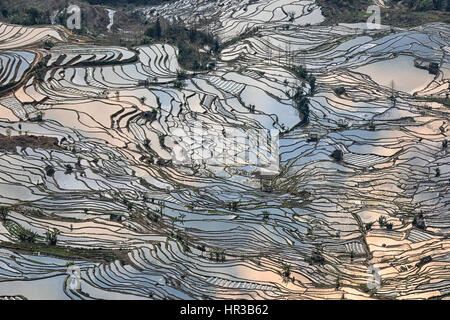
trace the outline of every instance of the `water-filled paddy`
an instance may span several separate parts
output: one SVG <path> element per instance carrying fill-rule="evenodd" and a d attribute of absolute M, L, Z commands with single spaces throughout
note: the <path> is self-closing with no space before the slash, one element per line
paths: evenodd
<path fill-rule="evenodd" d="M 45 73 L 45 82 L 31 77 L 10 95 L 0 97 L 0 134 L 15 136 L 31 134 L 58 138 L 58 146 L 50 150 L 39 146 L 0 152 L 0 206 L 14 205 L 0 228 L 0 242 L 21 246 L 19 226 L 36 232 L 40 248 L 21 256 L 0 252 L 0 295 L 22 295 L 28 298 L 171 299 L 238 298 L 243 299 L 307 299 L 444 297 L 448 292 L 449 274 L 446 270 L 450 228 L 448 196 L 449 156 L 445 143 L 448 131 L 449 109 L 440 102 L 420 101 L 422 96 L 446 97 L 448 80 L 448 26 L 437 23 L 415 30 L 362 30 L 353 25 L 320 26 L 323 16 L 313 1 L 266 0 L 248 5 L 236 0 L 225 1 L 217 20 L 211 19 L 210 31 L 225 41 L 252 25 L 260 28 L 253 34 L 222 49 L 215 70 L 202 71 L 175 85 L 179 66 L 174 46 L 158 44 L 139 46 L 136 53 L 124 48 L 71 43 L 64 30 L 56 27 L 18 29 L 0 23 L 0 52 L 24 52 L 50 34 L 59 44 L 49 52 L 51 70 Z M 264 167 L 247 163 L 251 159 L 268 160 L 269 136 L 259 139 L 249 131 L 262 128 L 280 131 L 279 167 Z M 156 6 L 162 16 L 192 17 L 212 14 L 217 4 L 209 3 L 193 14 L 191 1 L 178 1 Z M 292 102 L 292 94 L 299 85 L 309 97 L 308 123 Z M 81 267 L 81 294 L 64 285 L 71 261 Z M 436 77 L 414 66 L 414 59 L 434 59 L 441 56 L 440 69 Z M 366 290 L 369 265 L 379 267 L 383 281 L 381 287 L 371 293 Z M 309 81 L 295 76 L 287 67 L 302 64 L 316 79 L 314 92 Z M 174 153 L 183 141 L 189 146 L 184 151 L 196 161 L 181 164 L 174 162 Z M 45 233 L 54 228 L 59 230 L 57 246 L 45 245 Z M 45 257 L 50 249 L 68 258 Z M 245 139 L 233 140 L 233 130 L 242 138 L 249 134 L 249 149 Z M 85 256 L 72 257 L 76 248 L 83 248 Z M 90 249 L 102 249 L 102 255 L 93 257 Z M 19 73 L 6 73 L 6 79 L 20 78 Z M 42 121 L 28 121 L 42 111 Z M 62 65 L 53 65 L 65 53 Z M 289 21 L 289 11 L 294 11 L 294 21 Z M 140 9 L 150 17 L 150 10 Z M 111 64 L 96 65 L 101 60 Z"/>
<path fill-rule="evenodd" d="M 414 57 L 401 55 L 395 58 L 374 63 L 357 68 L 355 71 L 363 73 L 369 76 L 380 85 L 388 87 L 392 87 L 392 82 L 395 89 L 401 91 L 406 92 L 411 94 L 424 88 L 434 79 L 434 75 L 428 73 L 428 71 L 414 67 Z"/>

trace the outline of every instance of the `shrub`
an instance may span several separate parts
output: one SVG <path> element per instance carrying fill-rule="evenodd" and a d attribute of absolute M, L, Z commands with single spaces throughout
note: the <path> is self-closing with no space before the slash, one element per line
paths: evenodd
<path fill-rule="evenodd" d="M 343 157 L 343 152 L 340 150 L 336 150 L 338 149 L 334 150 L 332 154 L 331 153 L 331 157 L 337 161 L 338 162 L 342 161 Z"/>
<path fill-rule="evenodd" d="M 19 226 L 17 230 L 17 235 L 20 241 L 25 242 L 34 243 L 36 240 L 38 236 L 37 233 L 30 230 L 26 229 L 21 226 Z"/>
<path fill-rule="evenodd" d="M 64 167 L 66 168 L 65 174 L 71 174 L 73 172 L 73 168 L 72 165 L 68 164 Z"/>
<path fill-rule="evenodd" d="M 154 40 L 150 37 L 146 35 L 145 35 L 141 38 L 140 43 L 142 45 L 147 45 L 152 43 L 153 41 Z"/>
<path fill-rule="evenodd" d="M 187 75 L 186 71 L 182 70 L 177 70 L 177 80 L 183 80 L 187 79 Z"/>
<path fill-rule="evenodd" d="M 334 90 L 337 95 L 339 96 L 345 93 L 346 91 L 344 87 L 339 87 Z"/>
<path fill-rule="evenodd" d="M 147 28 L 144 36 L 151 38 L 177 46 L 179 50 L 178 59 L 179 62 L 184 68 L 192 70 L 207 70 L 209 67 L 214 69 L 214 65 L 210 67 L 210 63 L 212 63 L 211 54 L 220 52 L 220 46 L 218 40 L 211 34 L 196 30 L 193 28 L 188 28 L 181 23 L 177 22 L 173 23 L 163 19 L 159 19 Z M 210 49 L 209 53 L 205 52 L 200 52 L 200 49 L 204 50 L 207 45 Z"/>
<path fill-rule="evenodd" d="M 56 245 L 57 241 L 57 235 L 61 234 L 60 233 L 60 231 L 56 229 L 53 229 L 53 231 L 47 231 L 45 235 L 46 235 L 46 241 L 51 245 Z"/>
<path fill-rule="evenodd" d="M 5 221 L 8 213 L 9 213 L 10 209 L 7 207 L 3 206 L 1 207 L 0 208 L 0 219 L 3 221 Z"/>
<path fill-rule="evenodd" d="M 292 70 L 295 75 L 299 78 L 304 79 L 306 79 L 308 75 L 307 72 L 306 68 L 300 65 L 296 66 L 293 66 L 291 70 Z"/>
<path fill-rule="evenodd" d="M 182 81 L 177 79 L 177 80 L 174 81 L 174 87 L 180 89 L 184 87 L 185 85 L 186 84 Z"/>
<path fill-rule="evenodd" d="M 291 265 L 287 264 L 284 264 L 283 262 L 282 267 L 282 276 L 285 278 L 289 278 L 291 273 Z"/>
<path fill-rule="evenodd" d="M 55 44 L 52 40 L 46 40 L 44 43 L 43 47 L 45 48 L 43 49 L 47 49 L 47 50 L 52 48 L 56 45 Z"/>

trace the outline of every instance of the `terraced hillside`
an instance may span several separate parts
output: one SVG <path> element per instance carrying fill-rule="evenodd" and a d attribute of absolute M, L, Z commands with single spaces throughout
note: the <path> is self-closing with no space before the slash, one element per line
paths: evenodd
<path fill-rule="evenodd" d="M 325 20 L 315 1 L 277 0 L 215 2 L 183 0 L 142 10 L 149 20 L 160 17 L 208 21 L 207 29 L 221 40 L 221 50 L 214 68 L 199 72 L 181 71 L 177 58 L 178 48 L 163 42 L 129 48 L 96 46 L 76 38 L 62 27 L 26 27 L 0 24 L 0 83 L 16 83 L 0 92 L 0 141 L 10 142 L 0 147 L 0 296 L 8 298 L 101 299 L 202 299 L 214 298 L 275 299 L 386 299 L 447 298 L 450 291 L 450 161 L 448 149 L 450 38 L 449 24 L 435 23 L 411 29 L 384 26 L 379 29 L 367 29 L 364 24 L 319 25 Z M 50 39 L 57 44 L 49 50 L 40 49 L 39 43 Z M 35 145 L 23 142 L 20 137 L 34 138 Z"/>

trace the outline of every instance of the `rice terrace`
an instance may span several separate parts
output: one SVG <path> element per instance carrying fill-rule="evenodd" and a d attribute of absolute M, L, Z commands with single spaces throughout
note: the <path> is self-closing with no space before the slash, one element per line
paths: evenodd
<path fill-rule="evenodd" d="M 450 0 L 148 0 L 64 1 L 0 0 L 0 299 L 206 300 L 211 299 L 275 300 L 446 299 L 450 298 Z"/>

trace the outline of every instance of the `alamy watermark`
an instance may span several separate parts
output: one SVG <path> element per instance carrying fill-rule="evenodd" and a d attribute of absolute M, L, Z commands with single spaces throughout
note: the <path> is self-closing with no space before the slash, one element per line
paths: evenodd
<path fill-rule="evenodd" d="M 247 166 L 261 168 L 275 172 L 279 172 L 279 131 L 275 129 L 253 129 L 233 127 L 227 127 L 220 129 L 209 128 L 204 124 L 197 122 L 194 126 L 186 130 L 181 128 L 174 129 L 170 138 L 172 163 L 182 165 L 196 165 L 203 164 L 215 166 L 234 166 L 238 167 Z"/>
<path fill-rule="evenodd" d="M 81 271 L 79 267 L 75 265 L 71 265 L 67 268 L 66 272 L 69 276 L 66 281 L 66 285 L 68 289 L 75 290 L 80 290 L 81 288 Z"/>
<path fill-rule="evenodd" d="M 81 29 L 81 8 L 76 5 L 70 5 L 67 10 L 66 12 L 71 15 L 67 18 L 67 28 L 71 30 L 74 29 Z"/>
<path fill-rule="evenodd" d="M 70 5 L 65 11 L 65 12 L 67 16 L 66 23 L 66 27 L 70 30 L 76 29 L 79 30 L 81 29 L 81 10 L 79 6 L 75 5 Z M 51 16 L 51 23 L 54 24 L 56 23 L 56 19 L 57 17 L 60 13 L 59 11 L 55 11 Z"/>
<path fill-rule="evenodd" d="M 370 265 L 367 269 L 367 271 L 366 271 L 369 275 L 366 285 L 369 290 L 374 291 L 378 290 L 381 288 L 381 284 L 382 280 L 380 274 L 380 269 L 374 265 Z"/>
<path fill-rule="evenodd" d="M 367 13 L 370 14 L 370 15 L 367 21 L 367 28 L 370 29 L 381 29 L 381 10 L 380 6 L 376 5 L 372 5 L 367 8 Z"/>

